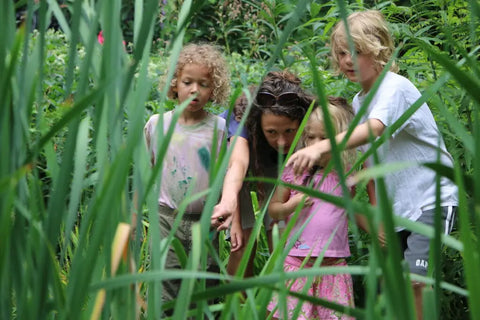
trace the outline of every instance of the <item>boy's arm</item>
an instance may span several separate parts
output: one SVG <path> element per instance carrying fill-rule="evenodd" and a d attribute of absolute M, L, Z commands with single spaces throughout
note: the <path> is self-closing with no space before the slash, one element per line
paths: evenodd
<path fill-rule="evenodd" d="M 376 206 L 377 203 L 376 198 L 375 187 L 375 183 L 373 179 L 371 179 L 367 184 L 366 188 L 367 194 L 369 198 L 369 201 L 372 206 Z"/>
<path fill-rule="evenodd" d="M 369 201 L 372 206 L 376 206 L 377 202 L 376 198 L 375 185 L 374 181 L 372 178 L 368 183 L 366 187 L 368 189 L 366 189 L 369 199 Z M 379 242 L 381 246 L 386 246 L 386 238 L 385 236 L 383 224 L 378 225 L 378 235 L 377 235 Z"/>
<path fill-rule="evenodd" d="M 238 194 L 243 184 L 243 182 L 249 163 L 249 151 L 248 142 L 245 138 L 238 136 L 234 145 L 231 156 L 229 160 L 229 165 L 224 180 L 221 199 L 219 203 L 214 208 L 211 220 L 211 226 L 220 231 L 229 228 L 233 216 L 238 210 Z"/>
<path fill-rule="evenodd" d="M 317 142 L 294 153 L 289 159 L 286 166 L 293 166 L 294 173 L 298 175 L 318 164 L 321 159 L 323 154 L 331 151 L 331 146 L 329 138 L 324 140 Z M 368 119 L 367 121 L 359 125 L 355 128 L 347 141 L 345 149 L 355 148 L 364 144 L 367 143 L 372 135 L 376 138 L 382 134 L 386 126 L 378 119 Z M 335 138 L 337 144 L 341 143 L 347 132 L 338 133 Z"/>
<path fill-rule="evenodd" d="M 367 194 L 369 198 L 369 201 L 372 206 L 376 205 L 375 187 L 374 182 L 375 181 L 371 180 L 367 183 L 366 190 Z M 359 214 L 355 214 L 355 219 L 358 226 L 363 230 L 368 233 L 370 233 L 370 228 L 369 228 L 367 219 L 365 215 Z M 353 187 L 352 190 L 352 197 L 354 197 L 356 193 L 355 187 Z"/>
<path fill-rule="evenodd" d="M 377 203 L 376 198 L 375 188 L 375 184 L 373 179 L 372 179 L 367 183 L 366 190 L 367 194 L 369 198 L 369 201 L 372 206 L 376 206 Z M 356 222 L 358 226 L 368 233 L 371 233 L 366 217 L 364 215 L 356 214 L 355 217 Z M 384 232 L 384 229 L 382 224 L 380 224 L 378 228 L 378 232 L 377 237 L 381 246 L 386 246 L 386 240 Z"/>
<path fill-rule="evenodd" d="M 268 207 L 268 212 L 271 217 L 276 220 L 283 220 L 287 218 L 290 214 L 294 212 L 296 208 L 301 202 L 303 198 L 306 198 L 306 202 L 305 205 L 309 205 L 308 197 L 301 193 L 296 194 L 289 198 L 290 191 L 291 190 L 280 185 L 277 187 Z"/>
<path fill-rule="evenodd" d="M 365 215 L 361 214 L 355 213 L 354 218 L 355 216 L 355 221 L 358 227 L 367 232 L 369 232 L 368 223 L 367 219 L 366 219 Z M 352 188 L 351 186 L 351 197 L 354 198 L 356 194 L 356 189 L 354 185 Z"/>

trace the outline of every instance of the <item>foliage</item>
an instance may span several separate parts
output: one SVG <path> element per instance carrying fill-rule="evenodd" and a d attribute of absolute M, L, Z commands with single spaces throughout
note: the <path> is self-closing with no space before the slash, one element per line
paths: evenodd
<path fill-rule="evenodd" d="M 321 97 L 326 94 L 352 97 L 359 87 L 331 74 L 327 43 L 331 28 L 346 12 L 367 6 L 380 8 L 390 22 L 398 44 L 402 45 L 398 58 L 402 73 L 410 78 L 425 94 L 456 163 L 453 176 L 460 189 L 459 221 L 453 237 L 445 239 L 445 261 L 431 261 L 443 273 L 421 280 L 436 284 L 426 300 L 427 318 L 480 319 L 480 307 L 474 299 L 480 295 L 479 193 L 478 159 L 479 61 L 480 10 L 476 1 L 441 2 L 413 0 L 401 7 L 392 1 L 362 3 L 295 1 L 149 1 L 116 2 L 66 1 L 60 6 L 54 2 L 29 3 L 32 9 L 27 15 L 26 25 L 17 29 L 13 1 L 6 1 L 0 12 L 0 98 L 4 106 L 0 112 L 0 142 L 5 153 L 0 162 L 0 319 L 61 319 L 94 318 L 95 313 L 102 318 L 161 318 L 162 309 L 173 308 L 173 318 L 185 318 L 187 313 L 209 317 L 215 312 L 223 319 L 252 317 L 265 318 L 265 307 L 273 291 L 286 296 L 281 268 L 285 237 L 279 237 L 277 249 L 269 257 L 259 222 L 255 230 L 261 239 L 256 264 L 256 277 L 249 279 L 230 278 L 224 272 L 212 275 L 198 271 L 198 259 L 208 255 L 207 245 L 188 256 L 189 270 L 173 271 L 162 268 L 163 249 L 172 239 L 160 239 L 156 214 L 158 167 L 150 171 L 142 135 L 143 124 L 150 114 L 174 107 L 174 103 L 165 99 L 164 83 L 168 83 L 169 70 L 181 44 L 187 41 L 209 40 L 225 46 L 232 73 L 232 87 L 240 88 L 259 83 L 267 70 L 287 67 L 300 75 L 306 88 Z M 345 311 L 365 319 L 382 318 L 411 319 L 413 307 L 399 260 L 379 250 L 378 241 L 352 228 L 351 241 L 353 254 L 345 271 L 352 273 L 356 281 L 357 309 Z M 391 207 L 372 208 L 360 197 L 339 204 L 367 216 L 375 228 L 382 219 L 392 219 Z M 162 304 L 159 297 L 160 281 L 169 276 L 183 278 L 185 284 L 173 305 Z M 127 248 L 111 245 L 123 222 L 129 223 L 134 212 L 141 218 Z M 218 159 L 219 173 L 212 183 L 205 210 L 210 213 L 218 197 L 229 153 Z M 203 244 L 208 237 L 209 219 L 206 213 L 193 231 L 197 243 Z M 223 280 L 219 287 L 203 290 L 202 285 L 208 276 Z M 293 277 L 333 271 L 320 267 L 288 275 Z M 53 16 L 63 31 L 42 30 Z M 33 18 L 34 10 L 39 31 L 28 32 L 29 15 Z M 390 285 L 378 292 L 378 272 Z M 95 41 L 99 29 L 104 30 L 105 42 L 102 47 Z M 124 252 L 117 270 L 111 256 Z M 222 296 L 217 305 L 207 306 L 204 300 Z M 410 228 L 425 233 L 432 231 L 414 223 Z M 449 175 L 450 171 L 436 168 L 439 175 Z M 210 106 L 215 113 L 228 106 Z M 122 38 L 129 42 L 125 51 L 121 43 Z M 307 189 L 312 196 L 325 196 Z M 437 230 L 432 241 L 440 241 Z M 187 308 L 194 301 L 198 307 Z"/>

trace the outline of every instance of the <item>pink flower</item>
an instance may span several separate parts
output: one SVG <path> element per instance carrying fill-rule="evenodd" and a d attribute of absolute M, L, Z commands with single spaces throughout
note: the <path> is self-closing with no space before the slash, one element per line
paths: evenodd
<path fill-rule="evenodd" d="M 100 44 L 103 45 L 104 42 L 103 31 L 102 29 L 98 34 L 97 39 Z"/>
<path fill-rule="evenodd" d="M 97 38 L 97 40 L 99 44 L 103 45 L 104 43 L 103 30 L 102 30 L 98 33 Z M 123 39 L 122 42 L 125 49 L 126 43 Z"/>

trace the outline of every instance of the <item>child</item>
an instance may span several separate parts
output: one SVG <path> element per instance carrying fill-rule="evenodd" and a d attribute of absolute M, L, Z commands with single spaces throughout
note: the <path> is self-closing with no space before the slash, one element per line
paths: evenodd
<path fill-rule="evenodd" d="M 284 262 L 284 271 L 289 272 L 298 271 L 305 258 L 309 259 L 305 266 L 307 268 L 312 266 L 316 258 L 324 251 L 323 265 L 346 266 L 345 258 L 350 256 L 348 237 L 348 222 L 345 210 L 325 201 L 315 198 L 307 198 L 289 237 L 290 242 L 293 235 L 301 228 L 306 225 Z M 325 299 L 348 306 L 354 306 L 352 280 L 350 274 L 339 274 L 319 276 L 315 277 L 308 290 L 304 291 L 307 278 L 300 278 L 287 282 L 287 287 L 296 292 L 303 292 L 314 297 Z M 323 157 L 315 173 L 306 172 L 300 176 L 295 176 L 291 167 L 287 167 L 282 176 L 283 181 L 292 184 L 311 185 L 320 192 L 341 196 L 342 192 L 338 175 L 334 170 L 323 171 L 329 162 L 329 157 Z M 287 219 L 301 203 L 304 197 L 302 193 L 287 188 L 283 186 L 278 186 L 268 209 L 270 216 L 274 219 Z M 353 117 L 353 111 L 344 98 L 329 98 L 328 110 L 336 131 L 341 132 L 347 129 L 350 122 Z M 319 141 L 327 139 L 322 111 L 318 106 L 313 111 L 309 118 L 303 134 L 303 141 L 308 146 Z M 349 317 L 330 309 L 304 301 L 298 319 L 348 319 Z M 288 297 L 287 302 L 288 315 L 279 318 L 291 319 L 298 302 L 298 298 Z M 353 163 L 355 152 L 345 150 L 342 154 L 343 166 L 348 169 Z M 275 294 L 268 307 L 270 312 L 278 305 L 278 298 Z M 278 318 L 282 310 L 280 306 L 275 312 L 274 317 Z M 332 241 L 328 243 L 334 232 Z"/>
<path fill-rule="evenodd" d="M 453 161 L 445 146 L 432 114 L 427 105 L 423 104 L 403 125 L 389 136 L 389 140 L 376 150 L 381 163 L 414 162 L 420 165 L 385 175 L 384 179 L 395 214 L 413 221 L 417 221 L 433 226 L 436 200 L 436 173 L 420 164 L 436 161 L 438 156 L 442 164 L 453 167 Z M 392 57 L 394 49 L 393 42 L 385 20 L 379 11 L 371 10 L 351 14 L 347 20 L 350 33 L 357 53 L 352 57 L 344 24 L 341 22 L 336 25 L 331 36 L 331 50 L 335 67 L 352 81 L 360 83 L 362 90 L 354 97 L 353 104 L 354 110 L 358 112 L 370 90 L 377 80 L 385 66 Z M 393 72 L 397 68 L 392 64 L 391 70 L 387 72 L 369 105 L 360 125 L 354 129 L 346 144 L 348 148 L 354 148 L 371 142 L 371 136 L 378 137 L 397 120 L 420 98 L 421 94 L 409 80 Z M 427 275 L 429 252 L 429 238 L 397 227 L 404 252 L 404 257 L 410 267 L 410 272 L 421 275 Z M 294 154 L 289 160 L 288 165 L 293 165 L 295 173 L 300 173 L 318 163 L 326 153 L 330 152 L 330 142 L 326 140 L 317 143 Z M 445 233 L 450 232 L 458 203 L 457 188 L 455 184 L 443 176 L 440 181 L 441 193 L 440 202 Z M 413 282 L 417 315 L 421 320 L 422 293 L 423 283 Z M 346 136 L 344 132 L 336 136 L 336 141 L 340 142 Z M 364 151 L 369 149 L 367 144 Z"/>
<path fill-rule="evenodd" d="M 191 44 L 184 47 L 180 54 L 168 94 L 169 98 L 178 99 L 179 104 L 193 97 L 191 101 L 181 114 L 175 128 L 164 159 L 159 198 L 159 215 L 161 236 L 166 237 L 172 228 L 176 213 L 188 192 L 193 195 L 206 190 L 209 186 L 209 173 L 212 149 L 219 149 L 225 134 L 225 120 L 208 112 L 204 108 L 207 102 L 224 103 L 229 96 L 229 74 L 226 62 L 219 51 L 211 45 L 205 44 Z M 188 254 L 192 245 L 191 240 L 191 226 L 200 220 L 200 214 L 203 210 L 206 195 L 189 202 L 175 235 L 180 240 Z M 159 115 L 155 114 L 149 119 L 144 129 L 147 144 L 152 156 L 152 165 L 154 165 L 157 157 L 157 135 L 156 131 Z M 176 298 L 180 285 L 180 280 L 164 281 L 164 289 L 161 297 L 166 301 Z M 168 269 L 181 267 L 174 250 L 170 247 L 165 267 Z M 171 123 L 173 111 L 168 111 L 163 116 L 163 129 L 166 133 Z M 213 263 L 208 265 L 209 270 L 213 267 Z M 212 140 L 216 133 L 216 141 Z"/>

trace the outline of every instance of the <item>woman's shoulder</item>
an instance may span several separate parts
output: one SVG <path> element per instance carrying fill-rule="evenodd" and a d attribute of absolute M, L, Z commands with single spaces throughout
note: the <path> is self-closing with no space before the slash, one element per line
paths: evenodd
<path fill-rule="evenodd" d="M 235 126 L 235 127 L 239 125 L 239 123 L 236 119 L 233 113 L 228 110 L 225 110 L 218 115 L 218 117 L 224 120 L 227 126 Z"/>

